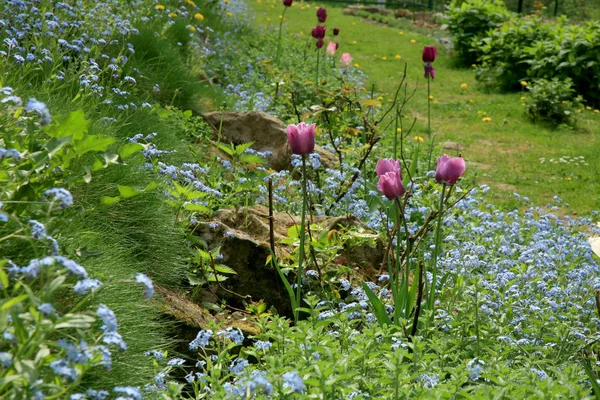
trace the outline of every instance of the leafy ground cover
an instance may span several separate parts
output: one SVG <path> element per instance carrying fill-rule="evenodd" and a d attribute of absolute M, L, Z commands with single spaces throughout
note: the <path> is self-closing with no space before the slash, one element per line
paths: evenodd
<path fill-rule="evenodd" d="M 600 166 L 598 162 L 598 140 L 600 113 L 581 107 L 579 129 L 554 129 L 531 123 L 525 115 L 525 93 L 501 94 L 479 89 L 472 70 L 455 68 L 451 51 L 441 52 L 436 62 L 436 77 L 432 87 L 433 102 L 431 111 L 435 117 L 432 129 L 438 143 L 449 141 L 462 144 L 461 154 L 473 162 L 471 172 L 477 176 L 477 182 L 489 184 L 494 201 L 511 208 L 516 204 L 513 193 L 517 192 L 538 204 L 547 204 L 554 195 L 559 195 L 571 206 L 568 212 L 577 215 L 599 208 L 600 194 L 597 177 Z M 393 28 L 354 16 L 343 15 L 342 8 L 328 7 L 329 18 L 328 29 L 340 28 L 340 51 L 351 53 L 359 67 L 369 77 L 368 88 L 372 85 L 380 92 L 384 102 L 389 100 L 393 93 L 390 89 L 399 82 L 406 62 L 411 84 L 418 85 L 416 95 L 407 110 L 408 117 L 417 117 L 416 134 L 426 137 L 427 118 L 425 112 L 427 105 L 426 83 L 422 77 L 421 52 L 424 45 L 435 45 L 444 34 L 434 27 L 426 35 L 421 27 L 418 32 L 410 28 Z M 314 25 L 315 4 L 297 2 L 285 15 L 286 34 L 306 37 Z M 277 1 L 249 1 L 250 6 L 257 12 L 256 25 L 273 30 L 283 10 Z M 583 156 L 585 163 L 569 161 Z"/>
<path fill-rule="evenodd" d="M 417 116 L 417 126 L 398 143 L 392 138 L 395 127 L 387 106 L 403 58 L 409 58 L 408 83 L 422 74 L 420 56 L 425 35 L 407 30 L 396 37 L 408 39 L 404 55 L 383 42 L 389 27 L 370 25 L 330 8 L 326 25 L 339 24 L 341 45 L 333 63 L 322 47 L 318 77 L 315 73 L 315 38 L 308 37 L 307 18 L 294 20 L 294 12 L 304 12 L 315 22 L 314 8 L 299 3 L 286 11 L 290 30 L 296 23 L 304 38 L 284 30 L 279 54 L 278 24 L 265 31 L 245 2 L 233 0 L 214 5 L 189 1 L 140 2 L 82 4 L 7 2 L 3 9 L 2 82 L 0 92 L 0 248 L 3 254 L 0 263 L 0 396 L 7 398 L 133 399 L 148 398 L 469 398 L 588 398 L 597 393 L 598 261 L 587 243 L 587 234 L 598 234 L 594 217 L 558 217 L 592 210 L 596 187 L 578 182 L 591 195 L 566 209 L 562 185 L 552 185 L 549 165 L 595 167 L 593 161 L 573 155 L 526 166 L 513 161 L 534 156 L 519 152 L 470 154 L 484 133 L 459 139 L 444 130 L 479 126 L 488 136 L 507 137 L 506 125 L 515 124 L 514 135 L 547 145 L 571 137 L 595 138 L 596 132 L 551 131 L 525 122 L 522 106 L 509 103 L 513 95 L 483 94 L 473 89 L 473 71 L 452 69 L 450 60 L 438 56 L 433 94 L 433 132 L 461 142 L 469 173 L 458 182 L 432 174 L 440 149 L 427 147 L 426 110 L 422 84 L 413 99 L 400 95 L 404 123 Z M 166 290 L 210 308 L 215 315 L 226 315 L 229 303 L 206 304 L 202 297 L 236 274 L 218 248 L 208 246 L 191 233 L 218 210 L 269 204 L 268 179 L 273 180 L 273 208 L 292 214 L 356 215 L 365 225 L 358 228 L 326 230 L 311 222 L 311 235 L 304 236 L 305 226 L 292 227 L 271 256 L 271 274 L 280 277 L 297 309 L 280 315 L 263 303 L 235 303 L 253 329 L 247 333 L 217 321 L 205 322 L 193 340 L 184 342 L 175 326 L 163 319 Z M 211 109 L 266 110 L 288 122 L 316 123 L 317 141 L 342 162 L 329 169 L 317 153 L 292 156 L 290 170 L 268 170 L 269 152 L 257 152 L 247 144 L 216 143 L 213 131 L 198 114 Z M 358 269 L 342 253 L 356 245 L 376 246 L 379 240 L 387 245 L 390 255 L 380 264 Z M 501 178 L 501 170 L 514 175 L 539 166 L 540 187 L 518 183 L 520 195 L 503 195 L 484 183 L 517 184 Z M 350 46 L 356 65 L 342 65 L 337 56 Z M 211 223 L 210 229 L 224 240 L 234 240 L 235 234 Z M 396 184 L 393 196 L 377 184 L 384 174 Z M 281 4 L 251 3 L 251 7 L 274 14 Z M 395 156 L 399 162 L 385 161 L 391 171 L 381 171 L 379 159 Z M 491 114 L 477 114 L 476 101 L 481 102 Z M 581 123 L 598 121 L 587 109 Z M 507 164 L 489 162 L 491 157 L 508 158 Z M 371 82 L 386 89 L 371 92 Z"/>

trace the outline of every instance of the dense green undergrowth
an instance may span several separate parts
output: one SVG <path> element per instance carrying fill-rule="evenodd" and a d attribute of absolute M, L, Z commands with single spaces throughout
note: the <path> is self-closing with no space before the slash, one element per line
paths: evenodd
<path fill-rule="evenodd" d="M 457 396 L 468 398 L 588 398 L 595 386 L 598 324 L 593 303 L 600 269 L 583 232 L 598 233 L 591 218 L 558 218 L 549 213 L 565 205 L 555 193 L 545 209 L 530 204 L 528 197 L 514 195 L 515 209 L 499 209 L 484 199 L 489 187 L 466 174 L 459 186 L 440 184 L 431 176 L 439 151 L 426 137 L 422 120 L 411 129 L 412 113 L 426 104 L 412 99 L 409 92 L 371 91 L 360 65 L 342 64 L 340 50 L 332 57 L 315 48 L 315 39 L 285 34 L 280 58 L 277 62 L 278 30 L 256 28 L 246 2 L 232 0 L 219 4 L 196 4 L 189 0 L 158 3 L 141 0 L 127 5 L 114 1 L 96 5 L 43 2 L 37 5 L 12 0 L 2 10 L 8 49 L 1 59 L 0 180 L 0 233 L 2 302 L 0 306 L 0 395 L 9 398 L 105 398 L 87 389 L 107 390 L 124 399 L 150 398 L 443 398 Z M 291 227 L 275 260 L 284 282 L 299 282 L 295 324 L 260 303 L 233 303 L 255 327 L 251 335 L 210 321 L 191 343 L 180 343 L 177 326 L 163 319 L 162 287 L 195 301 L 236 275 L 218 250 L 189 233 L 219 209 L 268 203 L 267 176 L 274 181 L 274 209 L 298 215 L 303 203 L 301 175 L 306 182 L 311 213 L 336 216 L 355 215 L 364 225 L 328 230 L 313 224 L 304 261 L 297 227 Z M 318 142 L 342 163 L 326 169 L 320 156 L 293 157 L 291 170 L 269 171 L 269 153 L 215 142 L 213 132 L 197 115 L 214 109 L 265 110 L 288 122 L 316 122 Z M 399 158 L 406 192 L 402 205 L 390 202 L 377 191 L 377 158 Z M 363 270 L 341 255 L 356 245 L 376 247 L 378 238 L 392 248 L 394 256 Z M 406 270 L 404 307 L 398 301 L 392 266 Z M 336 39 L 328 29 L 327 40 L 345 40 L 359 33 L 344 32 Z M 223 314 L 226 303 L 201 304 Z M 335 12 L 327 23 L 351 23 Z M 235 234 L 213 225 L 226 242 Z M 434 219 L 443 238 L 429 234 Z M 422 311 L 414 306 L 426 290 Z M 52 35 L 36 35 L 54 29 L 63 42 Z M 462 122 L 468 103 L 455 117 Z M 393 231 L 393 219 L 405 225 Z M 364 51 L 353 62 L 366 60 Z"/>

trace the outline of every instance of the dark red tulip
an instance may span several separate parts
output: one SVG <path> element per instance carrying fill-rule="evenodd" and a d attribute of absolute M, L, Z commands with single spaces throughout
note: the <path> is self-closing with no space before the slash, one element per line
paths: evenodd
<path fill-rule="evenodd" d="M 325 35 L 326 28 L 320 25 L 313 28 L 312 32 L 312 36 L 317 39 L 322 39 L 326 36 Z"/>
<path fill-rule="evenodd" d="M 423 62 L 429 63 L 433 63 L 435 60 L 437 56 L 437 49 L 433 46 L 425 46 L 423 50 L 422 57 Z"/>
<path fill-rule="evenodd" d="M 317 11 L 316 14 L 317 18 L 320 23 L 324 23 L 326 21 L 327 17 L 327 13 L 325 8 L 320 7 Z"/>
<path fill-rule="evenodd" d="M 289 7 L 292 5 L 293 1 L 294 0 L 283 0 L 283 2 L 284 6 Z"/>
<path fill-rule="evenodd" d="M 339 33 L 339 28 L 334 28 L 333 31 L 334 36 L 337 36 Z"/>
<path fill-rule="evenodd" d="M 324 44 L 324 40 L 322 39 L 318 39 L 316 42 L 316 46 L 318 49 L 322 48 Z"/>

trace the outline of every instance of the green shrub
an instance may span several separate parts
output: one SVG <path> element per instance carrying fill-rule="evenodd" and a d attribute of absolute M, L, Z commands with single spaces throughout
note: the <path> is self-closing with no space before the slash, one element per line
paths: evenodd
<path fill-rule="evenodd" d="M 545 122 L 553 125 L 566 124 L 573 124 L 575 121 L 573 108 L 581 106 L 582 96 L 575 96 L 575 92 L 572 80 L 568 78 L 564 80 L 557 78 L 551 80 L 543 79 L 536 81 L 533 85 L 528 87 L 529 93 L 525 101 L 527 113 L 530 118 L 535 121 Z"/>
<path fill-rule="evenodd" d="M 483 55 L 480 57 L 481 65 L 477 72 L 477 79 L 487 85 L 497 87 L 503 90 L 513 90 L 520 89 L 520 81 L 527 78 L 530 66 L 527 62 L 528 53 L 524 50 L 537 42 L 550 39 L 556 34 L 558 28 L 551 24 L 543 24 L 539 17 L 526 17 L 521 19 L 512 19 L 503 24 L 500 28 L 495 30 L 487 37 L 480 41 L 479 48 Z"/>
<path fill-rule="evenodd" d="M 456 54 L 458 60 L 461 64 L 468 65 L 474 64 L 482 54 L 478 46 L 479 41 L 483 38 L 487 36 L 489 31 L 498 28 L 504 22 L 510 20 L 511 14 L 506 8 L 503 2 L 499 0 L 485 1 L 487 0 L 468 0 L 460 4 L 456 1 L 452 3 L 448 12 L 447 21 L 447 26 L 453 37 Z"/>
<path fill-rule="evenodd" d="M 588 101 L 596 104 L 600 103 L 600 22 L 591 22 L 585 25 L 568 25 L 558 30 L 553 38 L 538 42 L 526 50 L 528 57 L 527 63 L 531 66 L 530 77 L 549 79 L 556 77 L 563 79 L 572 78 L 575 90 L 579 93 Z"/>

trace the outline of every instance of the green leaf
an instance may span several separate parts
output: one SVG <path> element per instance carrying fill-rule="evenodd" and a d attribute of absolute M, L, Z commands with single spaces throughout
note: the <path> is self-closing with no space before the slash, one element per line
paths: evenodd
<path fill-rule="evenodd" d="M 119 151 L 119 155 L 122 159 L 126 159 L 138 152 L 143 150 L 144 148 L 143 144 L 137 143 L 128 143 L 121 147 Z"/>
<path fill-rule="evenodd" d="M 240 161 L 244 163 L 249 163 L 262 164 L 266 161 L 261 157 L 257 155 L 247 154 L 245 155 L 241 155 L 240 157 Z"/>
<path fill-rule="evenodd" d="M 71 136 L 67 136 L 69 137 L 54 138 L 49 140 L 43 147 L 47 150 L 50 157 L 57 153 L 59 151 L 67 144 L 71 142 L 72 138 Z"/>
<path fill-rule="evenodd" d="M 229 155 L 232 156 L 235 154 L 235 149 L 232 147 L 234 146 L 227 146 L 223 144 L 219 143 L 216 143 L 217 148 L 218 148 Z"/>
<path fill-rule="evenodd" d="M 2 286 L 2 288 L 7 289 L 9 286 L 9 282 L 8 277 L 6 273 L 3 268 L 0 268 L 0 283 Z"/>
<path fill-rule="evenodd" d="M 393 322 L 387 314 L 383 303 L 373 292 L 364 281 L 362 283 L 363 288 L 374 310 L 374 313 L 377 319 L 381 326 L 386 325 L 393 325 Z"/>
<path fill-rule="evenodd" d="M 194 274 L 190 273 L 187 273 L 187 277 L 190 284 L 191 285 L 193 286 L 202 285 L 206 283 L 207 282 L 203 279 Z"/>
<path fill-rule="evenodd" d="M 192 112 L 191 110 L 187 110 L 183 112 L 183 116 L 187 119 L 188 119 L 192 116 Z"/>
<path fill-rule="evenodd" d="M 114 138 L 106 136 L 100 135 L 86 135 L 83 139 L 78 141 L 74 142 L 74 150 L 78 155 L 82 155 L 88 152 L 93 151 L 105 151 L 115 140 Z"/>
<path fill-rule="evenodd" d="M 57 117 L 54 124 L 47 126 L 46 131 L 50 137 L 57 138 L 72 136 L 73 140 L 81 140 L 88 131 L 88 128 L 90 121 L 85 119 L 84 111 L 80 109 L 70 113 L 66 116 Z"/>
<path fill-rule="evenodd" d="M 200 204 L 188 203 L 184 206 L 184 210 L 196 212 L 206 213 L 210 210 L 205 206 Z"/>
<path fill-rule="evenodd" d="M 251 147 L 254 143 L 255 142 L 251 142 L 247 143 L 241 144 L 235 147 L 235 153 L 237 156 L 241 156 L 244 152 L 246 150 Z"/>
<path fill-rule="evenodd" d="M 149 183 L 146 188 L 142 189 L 137 189 L 129 186 L 119 185 L 118 184 L 118 188 L 120 195 L 124 198 L 128 198 L 133 197 L 150 190 L 154 189 L 159 186 L 158 185 L 157 183 L 153 182 Z"/>
<path fill-rule="evenodd" d="M 115 197 L 103 196 L 100 201 L 100 204 L 103 205 L 111 205 L 116 203 L 120 201 L 121 198 L 119 197 Z"/>
<path fill-rule="evenodd" d="M 26 293 L 22 295 L 18 296 L 7 301 L 3 303 L 0 307 L 0 311 L 9 309 L 25 300 L 29 297 Z"/>
<path fill-rule="evenodd" d="M 60 321 L 59 323 L 55 325 L 56 329 L 68 328 L 72 328 L 87 329 L 96 321 L 94 317 L 82 314 L 66 314 Z"/>
<path fill-rule="evenodd" d="M 221 264 L 216 264 L 214 267 L 217 272 L 229 274 L 237 274 L 237 272 L 231 268 L 225 265 Z"/>

